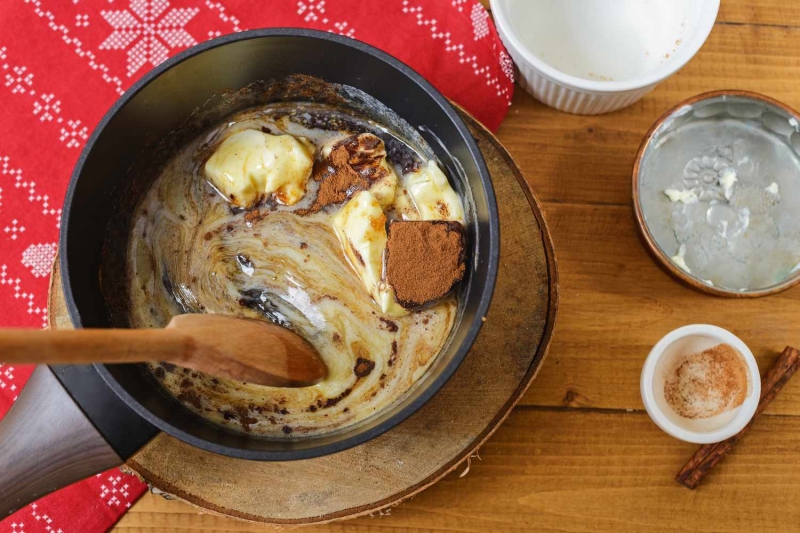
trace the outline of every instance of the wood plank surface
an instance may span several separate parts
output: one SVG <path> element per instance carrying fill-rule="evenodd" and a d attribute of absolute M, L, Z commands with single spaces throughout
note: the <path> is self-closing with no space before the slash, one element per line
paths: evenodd
<path fill-rule="evenodd" d="M 711 323 L 728 329 L 742 338 L 757 356 L 760 368 L 765 372 L 787 344 L 800 346 L 800 289 L 794 289 L 772 297 L 746 301 L 708 296 L 681 285 L 649 256 L 639 240 L 631 208 L 623 205 L 545 204 L 545 216 L 552 234 L 559 268 L 561 293 L 560 310 L 550 354 L 537 379 L 523 399 L 523 403 L 535 405 L 642 409 L 638 381 L 644 359 L 657 341 L 672 329 L 692 323 Z M 771 413 L 800 415 L 800 385 L 799 381 L 788 386 L 767 410 Z"/>
<path fill-rule="evenodd" d="M 664 82 L 643 99 L 628 108 L 605 115 L 587 116 L 569 115 L 545 106 L 520 89 L 515 92 L 514 102 L 499 131 L 499 137 L 509 150 L 543 202 L 630 205 L 631 199 L 631 171 L 638 148 L 649 128 L 664 112 L 685 99 L 704 92 L 720 89 L 739 89 L 760 92 L 800 110 L 800 30 L 747 25 L 743 26 L 718 24 L 697 56 L 677 74 Z"/>
<path fill-rule="evenodd" d="M 760 420 L 740 446 L 713 471 L 697 491 L 690 491 L 674 483 L 673 476 L 695 449 L 693 445 L 678 442 L 658 430 L 645 414 L 594 410 L 518 408 L 480 452 L 480 459 L 473 459 L 468 474 L 455 473 L 388 514 L 318 527 L 302 528 L 303 533 L 400 531 L 405 533 L 435 531 L 468 532 L 574 532 L 667 531 L 732 532 L 745 528 L 750 531 L 792 531 L 800 521 L 800 461 L 787 461 L 787 457 L 800 454 L 800 418 L 772 416 Z M 125 533 L 158 533 L 164 531 L 264 531 L 264 527 L 208 514 L 199 514 L 189 506 L 152 496 L 145 498 L 130 511 L 116 529 Z"/>
<path fill-rule="evenodd" d="M 485 446 L 463 479 L 454 474 L 386 515 L 303 530 L 313 532 L 532 531 L 796 531 L 800 515 L 800 382 L 790 383 L 730 457 L 724 460 L 695 493 L 678 486 L 672 478 L 696 447 L 672 439 L 657 429 L 642 410 L 637 385 L 642 362 L 654 343 L 669 330 L 688 323 L 710 322 L 734 331 L 751 346 L 763 372 L 786 344 L 800 345 L 800 288 L 764 300 L 734 301 L 705 296 L 680 285 L 654 263 L 638 240 L 631 209 L 630 176 L 636 150 L 648 128 L 664 111 L 689 96 L 716 89 L 735 88 L 761 92 L 800 109 L 800 2 L 785 0 L 723 0 L 717 24 L 702 51 L 682 71 L 632 107 L 607 115 L 591 117 L 572 116 L 547 108 L 519 89 L 499 134 L 544 204 L 560 267 L 562 302 L 549 358 L 523 403 Z M 131 533 L 264 531 L 264 527 L 199 512 L 186 504 L 147 494 L 121 521 L 116 530 Z"/>
<path fill-rule="evenodd" d="M 784 26 L 791 27 L 800 27 L 800 4 L 791 0 L 722 0 L 718 17 L 718 23 L 727 23 Z"/>

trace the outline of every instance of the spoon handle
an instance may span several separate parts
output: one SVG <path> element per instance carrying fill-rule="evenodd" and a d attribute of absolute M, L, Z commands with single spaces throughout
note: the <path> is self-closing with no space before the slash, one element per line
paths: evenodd
<path fill-rule="evenodd" d="M 192 341 L 189 337 L 177 331 L 166 329 L 138 330 L 112 329 L 86 329 L 71 331 L 53 331 L 10 329 L 0 329 L 0 360 L 5 363 L 83 364 L 98 363 L 130 363 L 154 361 L 182 361 L 190 356 Z"/>

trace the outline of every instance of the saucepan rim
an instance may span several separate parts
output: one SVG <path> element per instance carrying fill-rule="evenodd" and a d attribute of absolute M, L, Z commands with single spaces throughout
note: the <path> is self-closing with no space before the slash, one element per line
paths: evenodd
<path fill-rule="evenodd" d="M 189 444 L 211 452 L 244 459 L 273 461 L 303 459 L 334 453 L 368 441 L 401 423 L 432 398 L 452 376 L 460 365 L 477 337 L 490 304 L 496 282 L 499 260 L 499 214 L 489 172 L 481 153 L 468 128 L 449 101 L 419 74 L 396 58 L 360 41 L 331 33 L 313 30 L 290 28 L 272 28 L 247 31 L 220 37 L 192 47 L 167 60 L 142 77 L 118 99 L 98 124 L 82 152 L 72 174 L 63 207 L 62 225 L 59 243 L 62 279 L 69 316 L 77 329 L 83 327 L 70 281 L 70 256 L 67 243 L 72 212 L 71 208 L 77 185 L 89 155 L 109 123 L 140 91 L 157 78 L 184 61 L 215 48 L 246 40 L 276 37 L 301 37 L 321 40 L 353 48 L 373 56 L 398 70 L 426 92 L 429 97 L 443 110 L 462 138 L 471 158 L 475 161 L 486 199 L 488 216 L 489 253 L 487 257 L 481 257 L 479 261 L 487 263 L 485 286 L 473 288 L 479 296 L 475 315 L 453 357 L 440 373 L 425 384 L 425 389 L 417 397 L 387 419 L 371 428 L 326 444 L 298 450 L 265 451 L 244 449 L 214 442 L 189 433 L 169 423 L 153 413 L 136 400 L 117 380 L 105 365 L 95 365 L 96 369 L 110 388 L 140 416 L 161 430 Z"/>

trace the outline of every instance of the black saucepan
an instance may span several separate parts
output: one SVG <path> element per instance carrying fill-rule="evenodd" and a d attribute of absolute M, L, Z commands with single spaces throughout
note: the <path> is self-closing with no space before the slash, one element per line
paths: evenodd
<path fill-rule="evenodd" d="M 499 220 L 489 174 L 470 132 L 447 100 L 419 75 L 394 58 L 360 42 L 332 34 L 298 29 L 255 30 L 219 38 L 192 48 L 159 66 L 128 90 L 102 120 L 84 150 L 73 173 L 63 210 L 60 250 L 62 276 L 69 313 L 76 328 L 112 327 L 113 306 L 102 289 L 125 247 L 125 224 L 119 224 L 119 218 L 146 188 L 138 165 L 141 160 L 157 160 L 170 150 L 169 138 L 176 146 L 197 128 L 216 122 L 242 104 L 228 102 L 225 96 L 258 83 L 301 75 L 359 89 L 397 113 L 425 139 L 471 206 L 468 224 L 469 257 L 466 276 L 461 288 L 459 318 L 449 343 L 417 386 L 395 404 L 363 423 L 336 433 L 311 438 L 281 439 L 258 438 L 223 430 L 202 420 L 162 392 L 138 365 L 39 367 L 17 403 L 0 426 L 0 516 L 61 486 L 124 461 L 160 430 L 193 445 L 212 452 L 250 460 L 294 460 L 332 453 L 367 441 L 399 423 L 428 401 L 454 373 L 478 334 L 494 289 L 499 253 Z M 290 89 L 269 93 L 278 100 L 307 99 L 308 94 Z"/>

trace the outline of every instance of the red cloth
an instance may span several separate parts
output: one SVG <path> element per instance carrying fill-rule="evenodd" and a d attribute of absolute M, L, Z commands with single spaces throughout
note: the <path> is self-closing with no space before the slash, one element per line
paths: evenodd
<path fill-rule="evenodd" d="M 381 0 L 370 3 L 360 0 L 126 0 L 2 0 L 0 8 L 0 327 L 45 327 L 48 280 L 55 252 L 62 204 L 70 173 L 92 129 L 111 105 L 136 79 L 170 56 L 194 44 L 224 34 L 259 27 L 304 27 L 339 33 L 378 46 L 412 66 L 449 97 L 463 106 L 494 130 L 506 114 L 513 92 L 513 68 L 485 9 L 475 0 Z M 0 523 L 0 533 L 89 533 L 108 530 L 147 488 L 140 481 L 115 469 L 48 496 Z M 0 365 L 0 417 L 7 411 L 32 371 L 32 367 Z"/>

